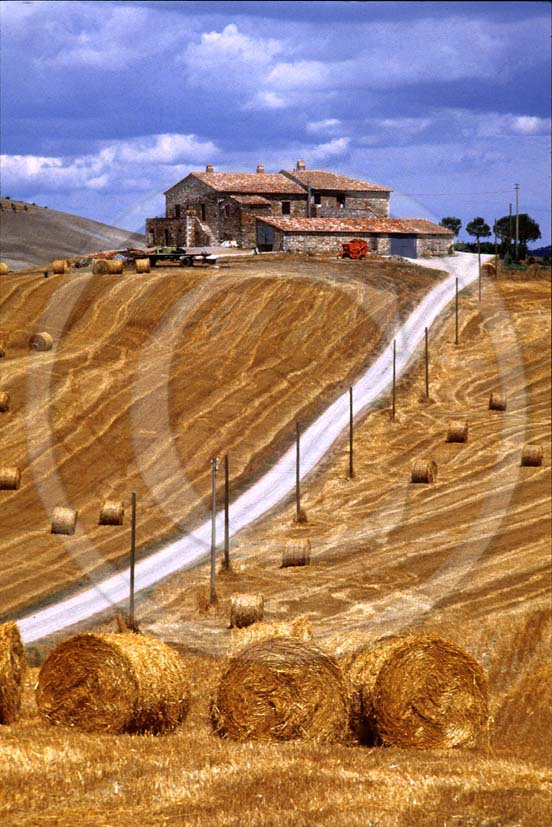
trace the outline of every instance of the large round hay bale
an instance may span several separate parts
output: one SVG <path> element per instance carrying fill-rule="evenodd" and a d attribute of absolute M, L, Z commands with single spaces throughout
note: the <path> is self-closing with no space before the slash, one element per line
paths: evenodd
<path fill-rule="evenodd" d="M 0 340 L 0 358 L 1 358 L 5 357 L 6 349 L 5 351 L 6 345 L 4 340 Z"/>
<path fill-rule="evenodd" d="M 437 464 L 432 460 L 415 460 L 411 468 L 411 479 L 412 483 L 421 483 L 430 484 L 436 481 L 437 475 Z"/>
<path fill-rule="evenodd" d="M 151 268 L 150 267 L 150 258 L 146 258 L 142 259 L 135 259 L 135 269 L 136 273 L 149 273 Z"/>
<path fill-rule="evenodd" d="M 17 625 L 11 621 L 0 625 L 0 724 L 9 724 L 15 721 L 19 716 L 23 686 L 23 679 L 26 668 L 24 649 Z"/>
<path fill-rule="evenodd" d="M 291 621 L 275 622 L 256 622 L 246 627 L 232 629 L 230 653 L 232 656 L 242 649 L 254 642 L 282 637 L 293 637 L 306 642 L 313 640 L 312 628 L 307 616 L 301 615 Z"/>
<path fill-rule="evenodd" d="M 230 601 L 230 627 L 234 627 L 241 628 L 249 626 L 258 621 L 262 621 L 264 613 L 264 596 L 261 594 L 239 594 L 231 596 Z"/>
<path fill-rule="evenodd" d="M 19 468 L 14 466 L 0 466 L 0 490 L 15 490 L 19 489 L 21 477 L 21 472 Z"/>
<path fill-rule="evenodd" d="M 538 467 L 542 465 L 543 457 L 543 446 L 539 445 L 526 444 L 522 449 L 521 466 Z"/>
<path fill-rule="evenodd" d="M 101 634 L 86 633 L 77 635 L 65 641 L 52 651 L 41 668 L 36 693 L 37 706 L 42 717 L 53 724 L 71 727 L 88 732 L 121 733 L 126 732 L 159 734 L 173 730 L 185 719 L 190 703 L 189 683 L 183 661 L 175 650 L 153 638 L 128 632 Z"/>
<path fill-rule="evenodd" d="M 0 275 L 5 275 L 9 273 L 9 268 L 7 264 L 1 261 L 0 266 Z"/>
<path fill-rule="evenodd" d="M 53 338 L 48 332 L 41 332 L 32 335 L 29 340 L 29 346 L 32 351 L 42 352 L 49 351 L 53 346 Z"/>
<path fill-rule="evenodd" d="M 424 748 L 446 748 L 464 746 L 475 746 L 488 725 L 488 691 L 483 671 L 475 659 L 454 644 L 439 638 L 419 636 L 393 638 L 365 656 L 357 678 L 360 694 L 363 722 L 373 734 L 374 742 L 389 746 Z"/>
<path fill-rule="evenodd" d="M 92 272 L 95 275 L 105 275 L 109 273 L 109 265 L 107 260 L 103 259 L 98 259 L 93 261 Z"/>
<path fill-rule="evenodd" d="M 57 507 L 53 509 L 51 529 L 51 533 L 56 534 L 73 535 L 75 531 L 78 517 L 78 511 L 65 507 Z"/>
<path fill-rule="evenodd" d="M 505 411 L 507 407 L 507 400 L 505 395 L 494 392 L 490 394 L 489 403 L 489 409 L 499 411 Z"/>
<path fill-rule="evenodd" d="M 466 443 L 468 440 L 468 421 L 464 420 L 453 420 L 448 422 L 447 437 L 446 441 L 450 443 Z"/>
<path fill-rule="evenodd" d="M 292 540 L 287 542 L 283 552 L 281 568 L 297 566 L 305 566 L 310 564 L 311 556 L 311 546 L 310 539 L 306 539 Z"/>
<path fill-rule="evenodd" d="M 118 275 L 123 273 L 123 261 L 118 259 L 111 259 L 107 260 L 108 268 L 108 274 L 116 274 Z"/>
<path fill-rule="evenodd" d="M 66 260 L 63 259 L 59 260 L 53 260 L 51 267 L 53 274 L 65 274 L 67 267 L 66 268 L 67 263 Z"/>
<path fill-rule="evenodd" d="M 221 678 L 211 708 L 211 717 L 215 729 L 220 735 L 242 741 L 287 741 L 297 739 L 321 742 L 339 741 L 347 734 L 348 706 L 345 685 L 339 668 L 334 660 L 312 644 L 289 638 L 276 638 L 251 644 L 233 657 Z"/>
<path fill-rule="evenodd" d="M 492 261 L 488 261 L 482 265 L 482 269 L 486 271 L 488 275 L 496 275 L 496 266 L 494 262 Z"/>
<path fill-rule="evenodd" d="M 120 501 L 112 500 L 109 499 L 104 501 L 101 507 L 99 518 L 99 525 L 113 525 L 118 526 L 123 525 L 124 519 L 124 503 Z"/>
<path fill-rule="evenodd" d="M 9 411 L 10 407 L 10 398 L 9 393 L 5 392 L 0 392 L 0 412 L 5 412 Z"/>

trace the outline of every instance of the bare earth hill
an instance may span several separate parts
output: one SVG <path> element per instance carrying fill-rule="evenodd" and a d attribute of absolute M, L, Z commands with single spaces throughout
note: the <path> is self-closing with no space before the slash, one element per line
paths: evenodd
<path fill-rule="evenodd" d="M 77 256 L 104 249 L 112 249 L 143 246 L 145 241 L 144 236 L 75 215 L 11 199 L 0 198 L 0 260 L 4 261 L 11 269 L 18 270 L 48 263 L 54 259 Z"/>

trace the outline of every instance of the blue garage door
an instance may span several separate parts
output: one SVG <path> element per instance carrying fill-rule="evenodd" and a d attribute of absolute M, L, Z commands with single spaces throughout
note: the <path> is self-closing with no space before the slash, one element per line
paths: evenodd
<path fill-rule="evenodd" d="M 390 238 L 390 255 L 399 256 L 412 258 L 416 258 L 416 235 L 392 235 Z"/>

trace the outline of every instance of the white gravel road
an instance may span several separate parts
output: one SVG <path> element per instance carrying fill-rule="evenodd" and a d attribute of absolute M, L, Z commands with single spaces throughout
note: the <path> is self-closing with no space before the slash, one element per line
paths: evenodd
<path fill-rule="evenodd" d="M 456 276 L 461 289 L 478 278 L 477 255 L 459 252 L 455 257 L 436 258 L 412 263 L 447 271 L 451 275 L 431 290 L 396 333 L 397 352 L 396 359 L 397 377 L 403 372 L 424 336 L 424 331 L 454 299 Z M 23 617 L 17 622 L 24 642 L 30 643 L 127 601 L 129 592 L 129 574 L 127 570 L 104 580 L 68 598 Z M 295 449 L 294 445 L 273 466 L 270 470 L 229 506 L 232 535 L 289 496 L 295 486 Z M 207 557 L 210 549 L 211 523 L 210 519 L 191 533 L 154 552 L 135 566 L 135 592 L 151 586 L 176 571 L 193 566 Z M 347 392 L 328 408 L 301 436 L 301 477 L 307 475 L 329 450 L 349 422 L 349 397 Z M 392 342 L 353 386 L 354 415 L 367 408 L 385 391 L 392 381 Z M 217 538 L 223 534 L 223 512 L 217 514 Z"/>

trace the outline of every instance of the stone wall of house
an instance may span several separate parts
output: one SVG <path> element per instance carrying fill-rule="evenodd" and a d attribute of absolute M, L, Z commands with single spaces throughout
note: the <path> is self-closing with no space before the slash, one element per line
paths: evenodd
<path fill-rule="evenodd" d="M 326 253 L 333 253 L 338 254 L 342 249 L 342 245 L 349 242 L 354 238 L 361 238 L 367 241 L 369 252 L 385 255 L 389 255 L 390 241 L 388 237 L 365 233 L 353 232 L 346 234 L 334 233 L 311 233 L 307 234 L 289 233 L 274 229 L 274 240 L 273 247 L 274 251 Z"/>
<path fill-rule="evenodd" d="M 417 236 L 416 243 L 417 257 L 421 258 L 435 256 L 443 256 L 447 254 L 449 248 L 453 242 L 453 236 Z"/>
<path fill-rule="evenodd" d="M 188 226 L 187 217 L 181 219 L 171 218 L 152 218 L 146 219 L 146 244 L 149 246 L 186 246 L 190 244 L 188 230 Z"/>
<path fill-rule="evenodd" d="M 320 205 L 315 204 L 315 194 L 313 194 L 313 201 L 312 216 L 329 217 L 366 217 L 366 213 L 372 213 L 378 217 L 389 217 L 390 201 L 390 193 L 367 192 L 345 193 L 345 201 L 343 207 L 339 206 L 337 201 L 338 191 L 320 194 Z"/>

